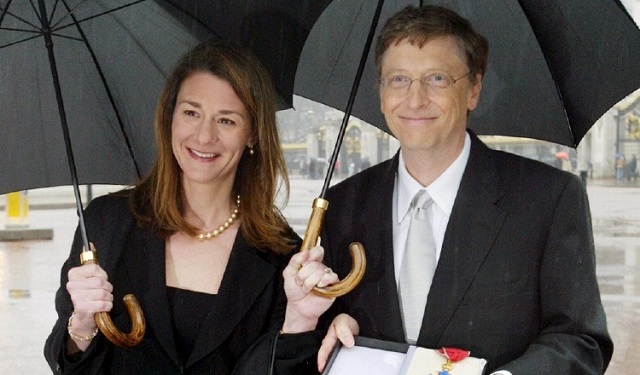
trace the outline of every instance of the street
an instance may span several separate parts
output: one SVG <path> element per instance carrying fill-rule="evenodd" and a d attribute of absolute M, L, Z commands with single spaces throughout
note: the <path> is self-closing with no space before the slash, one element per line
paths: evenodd
<path fill-rule="evenodd" d="M 59 270 L 69 251 L 71 240 L 77 223 L 72 194 L 58 189 L 56 194 L 33 191 L 29 192 L 32 208 L 29 215 L 29 228 L 52 228 L 54 235 L 52 240 L 18 241 L 0 241 L 0 354 L 0 372 L 13 374 L 46 374 L 50 372 L 42 354 L 44 343 L 55 320 L 54 296 L 59 284 Z M 597 257 L 597 272 L 610 330 L 615 346 L 613 359 L 606 374 L 614 375 L 629 375 L 636 374 L 640 365 L 640 357 L 634 353 L 640 344 L 640 187 L 619 186 L 599 181 L 589 181 L 587 188 L 591 204 Z M 319 195 L 322 184 L 322 180 L 307 180 L 294 176 L 291 181 L 290 201 L 283 212 L 296 231 L 302 235 L 308 220 L 313 199 Z M 0 228 L 4 228 L 6 212 L 2 211 Z M 101 189 L 96 195 L 107 192 Z"/>

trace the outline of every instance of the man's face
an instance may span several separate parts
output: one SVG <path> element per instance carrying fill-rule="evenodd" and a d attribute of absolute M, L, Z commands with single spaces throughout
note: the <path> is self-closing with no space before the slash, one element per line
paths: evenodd
<path fill-rule="evenodd" d="M 464 58 L 453 37 L 444 37 L 430 40 L 421 49 L 405 40 L 397 44 L 392 44 L 385 52 L 381 61 L 381 75 L 382 81 L 380 87 L 381 110 L 392 133 L 399 141 L 403 150 L 431 150 L 458 144 L 464 139 L 467 123 L 467 111 L 475 109 L 477 105 L 481 88 L 480 76 L 474 85 L 466 75 L 468 71 Z M 412 81 L 406 86 L 407 78 Z M 403 81 L 406 85 L 396 84 Z"/>

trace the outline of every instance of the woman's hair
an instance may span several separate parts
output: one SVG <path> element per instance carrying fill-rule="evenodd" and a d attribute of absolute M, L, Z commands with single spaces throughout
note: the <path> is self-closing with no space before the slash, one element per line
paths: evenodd
<path fill-rule="evenodd" d="M 250 115 L 251 137 L 254 143 L 252 156 L 246 148 L 239 162 L 230 199 L 235 202 L 237 194 L 242 198 L 239 210 L 241 221 L 240 230 L 248 243 L 260 249 L 281 253 L 290 251 L 294 246 L 290 239 L 291 229 L 274 202 L 279 189 L 283 187 L 286 204 L 289 192 L 289 183 L 286 166 L 280 143 L 276 121 L 275 90 L 269 75 L 254 55 L 226 42 L 210 40 L 200 44 L 183 56 L 168 77 L 158 103 L 155 115 L 155 135 L 158 155 L 154 166 L 149 175 L 134 187 L 130 202 L 131 209 L 139 225 L 150 227 L 164 237 L 180 231 L 193 235 L 197 230 L 183 218 L 184 207 L 180 168 L 173 154 L 171 140 L 172 119 L 179 90 L 185 79 L 197 72 L 210 73 L 226 81 L 231 85 Z"/>
<path fill-rule="evenodd" d="M 387 20 L 378 37 L 375 54 L 375 60 L 378 76 L 381 76 L 381 62 L 384 52 L 393 44 L 406 40 L 410 43 L 421 47 L 429 41 L 435 38 L 450 36 L 455 38 L 460 49 L 463 54 L 470 73 L 469 78 L 474 84 L 478 73 L 483 76 L 486 70 L 488 55 L 488 43 L 486 39 L 472 28 L 470 22 L 453 11 L 442 6 L 426 5 L 421 7 L 408 6 Z"/>

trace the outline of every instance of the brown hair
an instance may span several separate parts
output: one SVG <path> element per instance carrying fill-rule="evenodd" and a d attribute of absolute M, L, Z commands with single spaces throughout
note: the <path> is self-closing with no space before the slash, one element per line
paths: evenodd
<path fill-rule="evenodd" d="M 458 46 L 465 57 L 470 74 L 469 78 L 474 84 L 478 73 L 484 76 L 486 69 L 488 54 L 488 43 L 486 39 L 472 28 L 470 22 L 453 11 L 445 7 L 432 5 L 427 5 L 420 7 L 408 6 L 387 20 L 378 37 L 375 54 L 375 60 L 378 76 L 381 76 L 381 62 L 383 54 L 392 45 L 407 39 L 411 44 L 421 47 L 429 41 L 435 38 L 449 36 L 455 37 L 458 42 Z"/>
<path fill-rule="evenodd" d="M 290 228 L 274 201 L 279 188 L 283 188 L 287 199 L 289 191 L 289 183 L 285 161 L 280 145 L 276 120 L 275 91 L 269 75 L 254 55 L 233 45 L 220 41 L 209 40 L 200 44 L 183 56 L 167 79 L 156 109 L 155 118 L 155 133 L 158 155 L 154 166 L 149 175 L 134 187 L 130 205 L 139 225 L 152 227 L 159 234 L 165 236 L 181 231 L 193 235 L 197 230 L 183 219 L 183 210 L 181 179 L 181 170 L 172 152 L 171 135 L 172 118 L 178 93 L 183 81 L 195 72 L 207 72 L 229 82 L 249 113 L 251 124 L 251 137 L 254 142 L 254 156 L 245 150 L 239 163 L 235 178 L 231 199 L 235 202 L 237 194 L 241 196 L 239 211 L 242 220 L 240 230 L 248 243 L 260 249 L 282 254 L 294 248 L 290 240 Z"/>

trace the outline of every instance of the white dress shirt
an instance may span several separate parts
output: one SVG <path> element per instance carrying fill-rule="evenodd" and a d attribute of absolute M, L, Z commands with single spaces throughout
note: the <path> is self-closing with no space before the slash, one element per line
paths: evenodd
<path fill-rule="evenodd" d="M 393 197 L 393 240 L 395 276 L 398 284 L 403 254 L 407 239 L 410 219 L 410 206 L 412 198 L 420 189 L 425 189 L 435 202 L 430 206 L 429 218 L 432 226 L 436 248 L 436 260 L 439 260 L 441 250 L 446 229 L 464 170 L 466 166 L 470 151 L 470 138 L 467 133 L 462 151 L 456 160 L 432 183 L 428 186 L 424 187 L 408 173 L 401 151 L 399 157 L 398 173 L 396 175 Z"/>
<path fill-rule="evenodd" d="M 401 150 L 399 157 L 398 173 L 396 175 L 393 197 L 393 236 L 394 268 L 397 286 L 399 282 L 399 278 L 404 250 L 406 244 L 410 220 L 410 208 L 411 200 L 419 190 L 425 189 L 434 201 L 430 208 L 429 214 L 436 245 L 436 260 L 439 261 L 441 251 L 445 233 L 459 187 L 470 153 L 470 137 L 467 133 L 462 151 L 453 163 L 435 180 L 429 186 L 424 187 L 408 173 Z M 498 371 L 490 375 L 513 375 L 508 371 Z"/>

